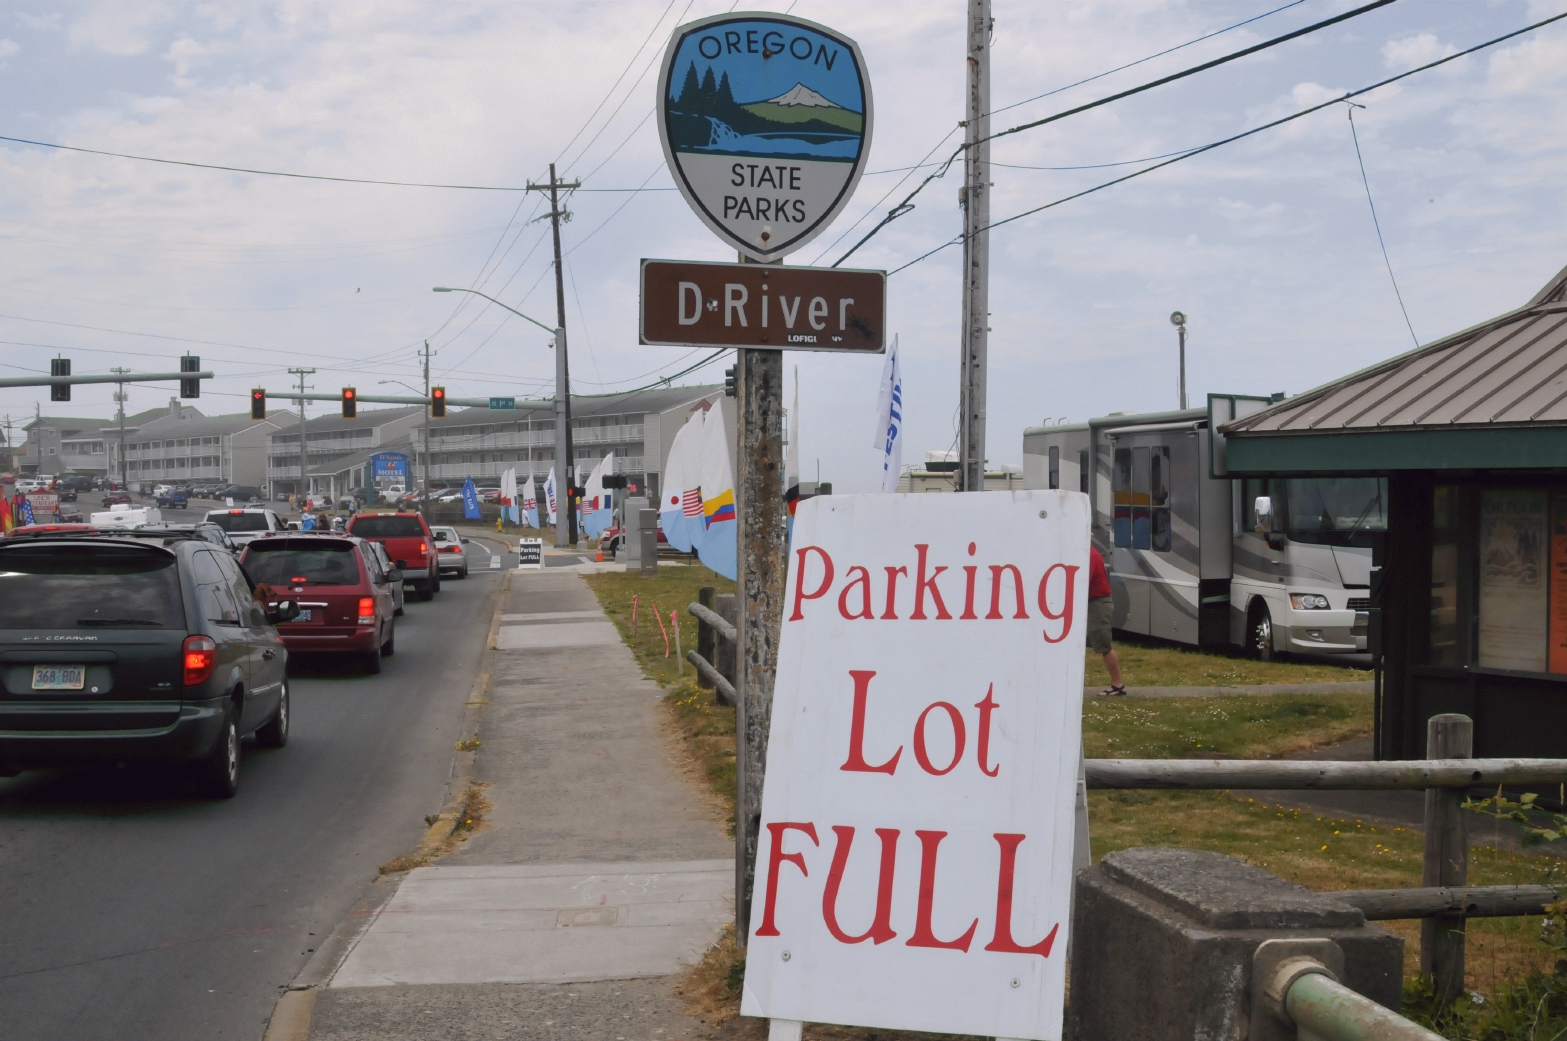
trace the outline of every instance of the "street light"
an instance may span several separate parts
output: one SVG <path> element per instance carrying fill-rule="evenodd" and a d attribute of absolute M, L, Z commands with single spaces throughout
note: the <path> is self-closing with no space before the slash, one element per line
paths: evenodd
<path fill-rule="evenodd" d="M 447 287 L 433 287 L 433 293 L 464 292 L 479 296 L 553 334 L 555 338 L 556 358 L 556 440 L 555 449 L 557 484 L 564 484 L 567 489 L 575 486 L 575 476 L 571 462 L 571 450 L 569 402 L 569 383 L 567 371 L 566 329 L 562 326 L 553 328 L 478 290 Z M 569 493 L 566 497 L 568 506 L 557 521 L 555 541 L 557 548 L 567 548 L 575 543 L 571 536 L 575 525 L 574 516 L 569 507 Z"/>
<path fill-rule="evenodd" d="M 1171 323 L 1178 328 L 1179 346 L 1179 408 L 1184 411 L 1188 408 L 1188 397 L 1187 393 L 1185 351 L 1186 337 L 1186 317 L 1182 311 L 1174 311 L 1170 316 Z"/>

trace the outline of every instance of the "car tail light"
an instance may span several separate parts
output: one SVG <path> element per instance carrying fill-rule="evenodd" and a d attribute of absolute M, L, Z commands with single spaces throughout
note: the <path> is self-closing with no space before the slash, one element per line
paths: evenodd
<path fill-rule="evenodd" d="M 217 664 L 216 643 L 210 637 L 195 635 L 186 638 L 183 644 L 183 681 L 185 686 L 194 686 L 205 682 L 212 674 Z"/>
<path fill-rule="evenodd" d="M 428 548 L 428 543 L 425 541 L 421 541 L 420 548 L 420 553 L 423 555 L 427 555 L 429 551 Z"/>
<path fill-rule="evenodd" d="M 366 597 L 359 599 L 358 608 L 358 625 L 373 625 L 375 620 L 375 606 L 373 598 Z"/>

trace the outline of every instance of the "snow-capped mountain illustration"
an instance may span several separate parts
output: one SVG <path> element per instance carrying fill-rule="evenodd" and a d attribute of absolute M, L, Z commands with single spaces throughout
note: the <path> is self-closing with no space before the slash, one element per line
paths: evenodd
<path fill-rule="evenodd" d="M 795 86 L 782 95 L 768 100 L 772 104 L 791 107 L 796 106 L 824 108 L 843 108 L 819 93 L 798 82 Z"/>

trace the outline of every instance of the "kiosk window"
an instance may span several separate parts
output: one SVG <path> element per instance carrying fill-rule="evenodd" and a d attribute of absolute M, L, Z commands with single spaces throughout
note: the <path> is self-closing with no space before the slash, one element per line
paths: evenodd
<path fill-rule="evenodd" d="M 1466 664 L 1466 657 L 1460 645 L 1459 608 L 1459 556 L 1458 489 L 1454 486 L 1439 486 L 1434 489 L 1430 605 L 1430 644 L 1429 663 L 1434 666 L 1458 668 Z"/>
<path fill-rule="evenodd" d="M 1050 446 L 1048 454 L 1048 489 L 1060 489 L 1060 449 L 1056 446 Z"/>

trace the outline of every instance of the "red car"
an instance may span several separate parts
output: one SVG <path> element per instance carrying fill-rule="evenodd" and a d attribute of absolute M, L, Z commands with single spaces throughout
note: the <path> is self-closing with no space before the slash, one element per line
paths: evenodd
<path fill-rule="evenodd" d="M 122 491 L 116 491 L 105 495 L 102 500 L 103 509 L 107 510 L 111 509 L 113 505 L 120 504 L 132 504 L 132 498 L 129 493 Z"/>
<path fill-rule="evenodd" d="M 329 533 L 269 533 L 251 540 L 239 559 L 254 583 L 270 587 L 269 608 L 277 600 L 292 599 L 301 611 L 294 620 L 276 625 L 285 648 L 292 652 L 323 652 L 352 654 L 364 662 L 367 672 L 379 673 L 382 659 L 395 651 L 395 604 L 391 585 L 400 578 L 396 571 L 385 571 L 369 545 L 360 539 Z"/>
<path fill-rule="evenodd" d="M 89 524 L 81 523 L 59 523 L 57 524 L 43 524 L 23 525 L 13 528 L 10 532 L 6 533 L 6 537 L 17 537 L 64 532 L 97 532 L 96 528 Z"/>
<path fill-rule="evenodd" d="M 346 533 L 384 545 L 388 555 L 402 573 L 406 584 L 418 592 L 423 600 L 432 600 L 440 588 L 439 568 L 434 555 L 434 538 L 423 516 L 414 512 L 362 513 L 350 518 Z"/>

